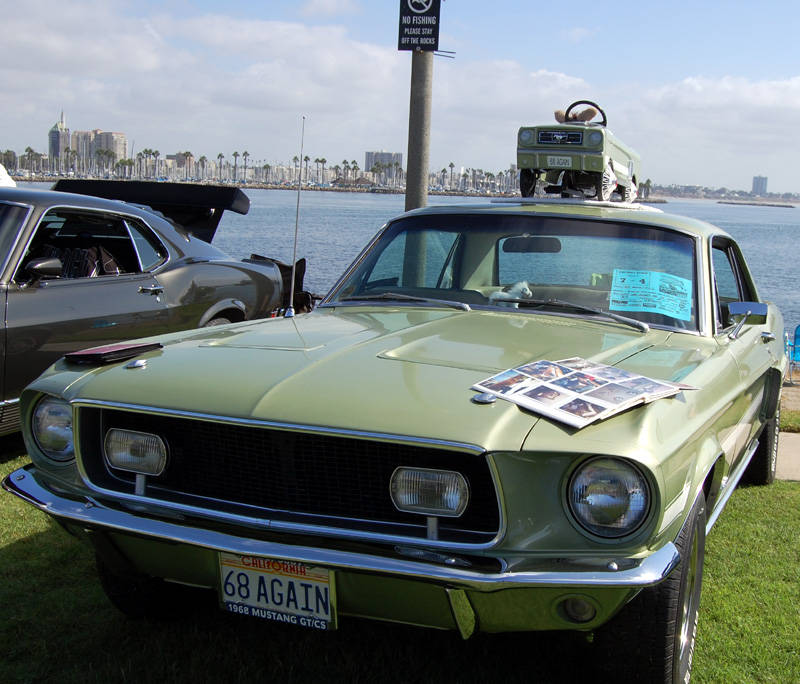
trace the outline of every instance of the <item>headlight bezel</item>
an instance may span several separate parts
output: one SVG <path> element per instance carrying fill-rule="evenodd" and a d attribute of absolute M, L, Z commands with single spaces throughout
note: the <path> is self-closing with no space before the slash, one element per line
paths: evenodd
<path fill-rule="evenodd" d="M 573 526 L 585 536 L 597 542 L 606 543 L 614 543 L 627 542 L 643 534 L 650 526 L 657 504 L 657 489 L 654 485 L 649 471 L 633 460 L 621 457 L 598 454 L 589 455 L 577 462 L 568 471 L 564 480 L 562 502 L 568 518 Z M 639 515 L 634 518 L 634 522 L 624 527 L 616 526 L 612 523 L 604 525 L 587 521 L 573 502 L 573 487 L 579 475 L 583 474 L 590 467 L 603 467 L 603 461 L 609 462 L 626 470 L 637 479 L 644 497 L 644 504 Z M 631 511 L 630 504 L 626 513 Z M 614 520 L 620 520 L 621 515 Z"/>
<path fill-rule="evenodd" d="M 35 445 L 39 451 L 49 462 L 60 465 L 71 464 L 75 459 L 74 411 L 70 402 L 60 397 L 49 394 L 44 394 L 36 400 L 31 411 L 28 426 Z M 53 438 L 59 429 L 69 434 L 61 436 L 61 440 L 66 442 L 62 449 L 53 449 L 54 443 L 48 443 L 47 437 Z M 62 411 L 59 428 L 59 421 L 55 420 L 57 411 Z M 53 413 L 45 413 L 46 406 L 52 409 Z M 49 418 L 50 422 L 46 425 L 42 423 Z"/>

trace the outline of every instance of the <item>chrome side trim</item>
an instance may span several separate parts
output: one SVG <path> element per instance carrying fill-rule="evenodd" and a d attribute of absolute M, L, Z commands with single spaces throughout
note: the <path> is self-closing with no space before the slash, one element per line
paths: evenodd
<path fill-rule="evenodd" d="M 82 526 L 144 537 L 151 540 L 186 544 L 216 551 L 289 559 L 342 571 L 366 572 L 446 585 L 451 588 L 488 592 L 512 588 L 556 587 L 585 587 L 638 588 L 655 585 L 664 580 L 680 562 L 680 554 L 670 541 L 648 556 L 595 564 L 582 570 L 560 571 L 525 570 L 484 573 L 462 568 L 424 563 L 359 553 L 257 540 L 148 518 L 107 508 L 90 499 L 75 500 L 60 496 L 39 485 L 29 465 L 12 473 L 2 481 L 3 488 L 57 519 Z M 467 606 L 458 605 L 460 613 Z"/>
<path fill-rule="evenodd" d="M 758 446 L 758 439 L 752 441 L 752 444 L 736 468 L 729 476 L 725 485 L 725 490 L 719 498 L 713 511 L 707 520 L 706 531 L 706 535 L 710 532 L 722 511 L 735 490 L 739 482 L 743 476 Z"/>

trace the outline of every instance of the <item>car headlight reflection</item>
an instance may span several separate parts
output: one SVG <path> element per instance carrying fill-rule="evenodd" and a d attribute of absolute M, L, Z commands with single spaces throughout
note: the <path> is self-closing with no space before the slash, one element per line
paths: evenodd
<path fill-rule="evenodd" d="M 72 420 L 72 408 L 67 401 L 52 396 L 48 396 L 41 399 L 35 407 L 31 421 L 31 427 L 32 433 L 38 446 L 45 455 L 54 461 L 65 462 L 74 459 L 73 425 Z"/>
<path fill-rule="evenodd" d="M 457 517 L 463 513 L 468 503 L 469 493 L 467 481 L 462 474 L 452 471 L 445 471 L 417 468 L 399 467 L 393 473 L 390 482 L 390 493 L 392 501 L 398 510 L 432 516 Z"/>
<path fill-rule="evenodd" d="M 534 140 L 534 131 L 529 129 L 522 129 L 519 133 L 519 143 L 523 145 L 531 145 Z"/>
<path fill-rule="evenodd" d="M 167 451 L 165 443 L 158 435 L 129 430 L 113 428 L 107 431 L 104 443 L 104 455 L 109 465 L 114 468 L 143 475 L 160 475 L 166 466 L 167 458 Z"/>
<path fill-rule="evenodd" d="M 630 534 L 640 527 L 647 515 L 650 503 L 649 487 L 645 478 L 635 466 L 623 460 L 600 457 L 587 461 L 577 468 L 570 480 L 567 494 L 570 511 L 581 526 L 593 534 L 606 538 L 616 538 Z"/>

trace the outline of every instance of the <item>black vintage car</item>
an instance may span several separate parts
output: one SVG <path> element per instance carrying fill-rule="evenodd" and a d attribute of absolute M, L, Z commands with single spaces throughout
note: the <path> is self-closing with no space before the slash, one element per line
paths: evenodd
<path fill-rule="evenodd" d="M 0 361 L 2 368 L 0 391 L 0 435 L 18 430 L 18 398 L 23 387 L 63 354 L 83 348 L 172 331 L 264 317 L 285 303 L 289 283 L 285 266 L 264 257 L 236 261 L 210 244 L 224 210 L 247 214 L 250 199 L 238 188 L 168 183 L 62 180 L 49 191 L 0 187 L 0 289 L 4 313 Z"/>

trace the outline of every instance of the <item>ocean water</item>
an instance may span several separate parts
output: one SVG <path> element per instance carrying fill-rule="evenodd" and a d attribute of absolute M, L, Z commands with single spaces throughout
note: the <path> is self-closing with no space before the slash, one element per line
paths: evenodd
<path fill-rule="evenodd" d="M 794 257 L 800 234 L 800 208 L 791 208 L 721 204 L 711 200 L 670 200 L 656 206 L 663 211 L 708 221 L 730 233 L 740 245 L 757 285 L 760 297 L 778 305 L 784 316 L 786 328 L 791 333 L 800 322 L 800 287 Z M 404 195 L 303 191 L 300 200 L 297 256 L 308 259 L 305 288 L 316 293 L 325 293 L 349 264 L 386 221 L 404 211 Z M 251 204 L 250 212 L 244 216 L 226 212 L 213 243 L 233 256 L 242 259 L 256 252 L 289 263 L 292 258 L 297 201 L 296 190 L 257 190 L 247 189 Z M 442 196 L 431 196 L 428 204 L 483 203 L 486 199 Z"/>
<path fill-rule="evenodd" d="M 727 231 L 737 240 L 753 275 L 761 297 L 778 305 L 784 316 L 786 329 L 791 335 L 800 322 L 800 279 L 794 270 L 799 267 L 794 258 L 800 238 L 800 207 L 796 208 L 720 204 L 712 200 L 688 200 L 668 199 L 667 203 L 654 206 L 664 211 L 708 221 Z M 302 191 L 300 200 L 297 256 L 307 258 L 305 288 L 315 293 L 324 294 L 385 222 L 403 212 L 405 200 L 404 195 Z M 297 197 L 296 190 L 271 190 L 245 189 L 252 204 L 249 213 L 243 216 L 226 211 L 213 244 L 236 258 L 245 258 L 256 253 L 290 263 L 293 252 Z M 485 198 L 431 196 L 428 204 L 483 203 Z M 47 186 L 37 183 L 21 185 L 42 188 Z"/>

